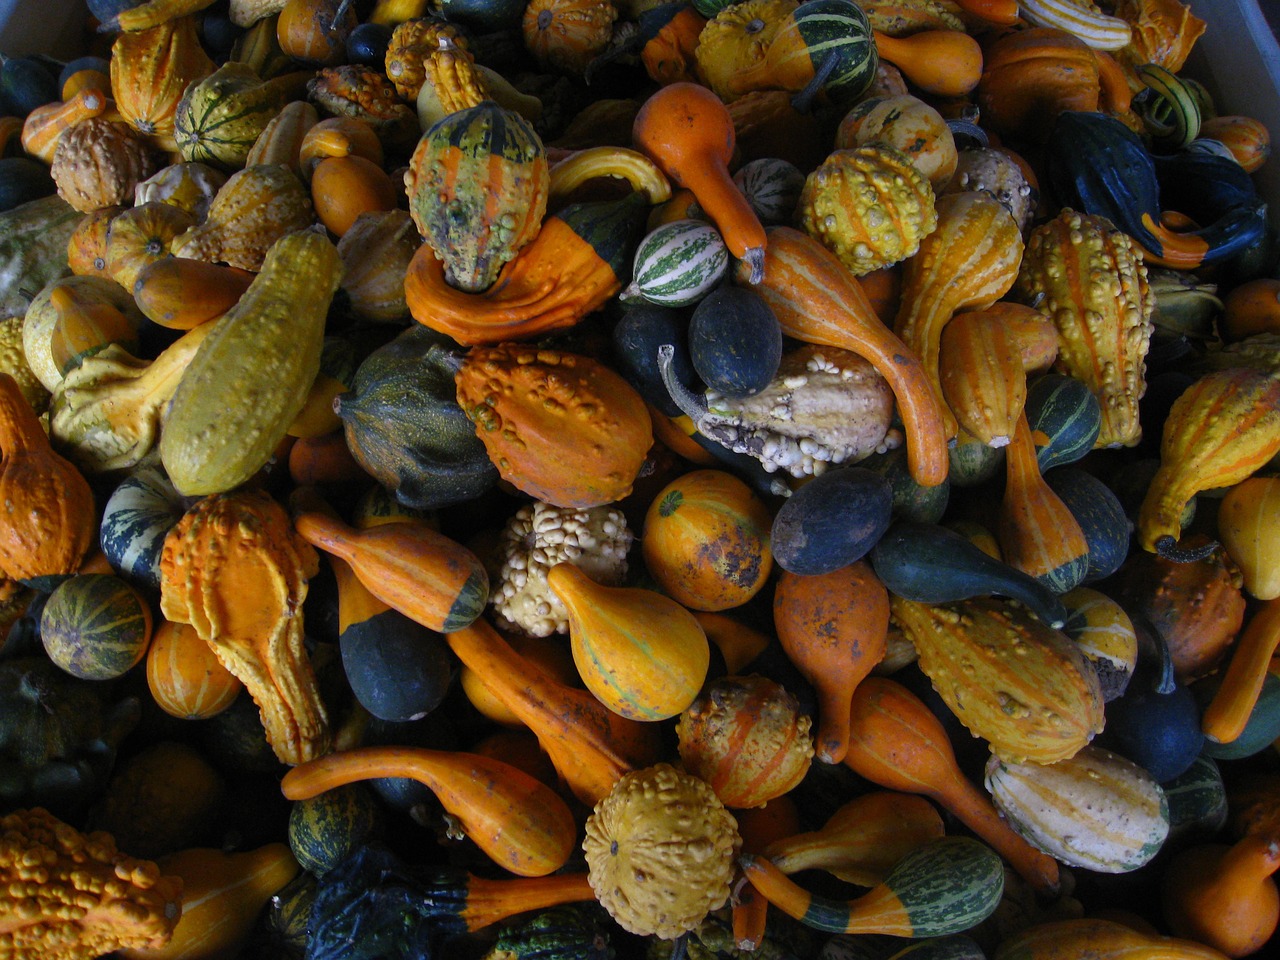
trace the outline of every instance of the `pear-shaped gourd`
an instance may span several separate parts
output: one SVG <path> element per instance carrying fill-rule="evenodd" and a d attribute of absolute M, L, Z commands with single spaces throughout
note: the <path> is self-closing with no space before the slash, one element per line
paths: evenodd
<path fill-rule="evenodd" d="M 692 703 L 704 683 L 710 660 L 710 649 L 704 630 L 692 613 L 675 601 L 649 589 L 601 586 L 572 564 L 560 562 L 547 573 L 549 588 L 567 607 L 573 658 L 587 688 L 607 707 L 626 718 L 659 722 L 681 713 Z"/>

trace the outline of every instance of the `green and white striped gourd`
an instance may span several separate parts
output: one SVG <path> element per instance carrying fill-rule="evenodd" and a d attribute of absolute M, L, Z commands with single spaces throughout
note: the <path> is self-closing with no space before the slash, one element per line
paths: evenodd
<path fill-rule="evenodd" d="M 1203 839 L 1207 840 L 1215 836 L 1227 823 L 1229 811 L 1225 784 L 1216 761 L 1207 755 L 1199 755 L 1185 772 L 1161 785 L 1165 792 L 1170 814 L 1170 838 L 1176 840 Z"/>
<path fill-rule="evenodd" d="M 650 232 L 641 242 L 635 256 L 632 282 L 620 295 L 623 301 L 642 300 L 663 306 L 676 307 L 693 304 L 715 287 L 726 274 L 729 263 L 729 253 L 723 239 L 714 226 L 698 220 L 680 219 L 663 225 Z"/>
<path fill-rule="evenodd" d="M 782 158 L 765 157 L 750 161 L 742 166 L 733 175 L 734 182 L 743 193 L 763 224 L 770 225 L 791 223 L 805 179 L 805 173 L 792 163 Z"/>
<path fill-rule="evenodd" d="M 1042 474 L 1051 468 L 1075 462 L 1092 450 L 1100 433 L 1102 421 L 1101 408 L 1097 398 L 1083 381 L 1066 375 L 1050 373 L 1028 384 L 1025 411 L 1035 444 L 1037 460 Z"/>
<path fill-rule="evenodd" d="M 159 562 L 166 536 L 185 513 L 187 501 L 174 487 L 159 464 L 153 462 L 140 466 L 117 486 L 106 502 L 99 532 L 99 544 L 104 556 L 115 571 L 131 582 L 145 584 L 157 590 L 160 586 Z"/>
<path fill-rule="evenodd" d="M 1108 750 L 1089 744 L 1072 757 L 1049 765 L 1007 763 L 994 756 L 987 763 L 985 783 L 992 799 L 1011 827 L 1032 845 L 1065 864 L 1104 873 L 1126 873 L 1149 863 L 1166 841 L 1171 823 L 1167 799 L 1161 786 L 1144 768 Z"/>

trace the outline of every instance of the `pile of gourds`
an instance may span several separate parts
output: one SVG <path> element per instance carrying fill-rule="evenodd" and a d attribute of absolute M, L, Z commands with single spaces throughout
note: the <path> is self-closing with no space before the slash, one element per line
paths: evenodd
<path fill-rule="evenodd" d="M 88 0 L 85 55 L 66 64 L 38 54 L 0 61 L 0 833 L 0 929 L 18 958 L 448 958 L 717 957 L 1014 960 L 1265 955 L 1280 923 L 1280 659 L 1280 242 L 1250 176 L 1269 156 L 1269 132 L 1249 116 L 1224 116 L 1182 65 L 1207 25 L 1178 0 L 439 0 Z"/>

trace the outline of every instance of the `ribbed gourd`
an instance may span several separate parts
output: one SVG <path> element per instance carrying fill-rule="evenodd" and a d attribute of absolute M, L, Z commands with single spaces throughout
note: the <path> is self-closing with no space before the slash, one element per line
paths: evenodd
<path fill-rule="evenodd" d="M 938 226 L 933 189 L 905 153 L 884 143 L 844 150 L 835 150 L 807 177 L 798 202 L 797 215 L 801 228 L 834 252 L 857 277 L 904 260 L 916 252 L 923 239 Z"/>
<path fill-rule="evenodd" d="M 549 187 L 549 169 L 543 144 L 530 123 L 518 114 L 488 99 L 474 107 L 448 115 L 424 134 L 415 150 L 405 177 L 411 213 L 419 230 L 445 265 L 446 278 L 451 285 L 469 292 L 480 292 L 491 286 L 502 266 L 537 234 L 546 209 Z"/>
<path fill-rule="evenodd" d="M 232 61 L 187 88 L 175 111 L 173 137 L 184 160 L 210 163 L 229 169 L 242 168 L 254 143 L 270 121 L 284 106 L 291 81 L 288 75 L 264 82 L 248 64 Z"/>
<path fill-rule="evenodd" d="M 1038 300 L 1035 306 L 1055 323 L 1059 332 L 1058 368 L 1087 384 L 1102 405 L 1102 423 L 1096 447 L 1134 446 L 1142 439 L 1137 407 L 1145 389 L 1145 360 L 1153 327 L 1151 319 L 1154 306 L 1141 253 L 1132 239 L 1101 217 L 1064 209 L 1058 216 L 1034 229 L 1029 237 L 1016 284 L 1016 294 L 1027 303 Z"/>
<path fill-rule="evenodd" d="M 1077 645 L 1063 633 L 1046 625 L 1021 604 L 984 596 L 950 604 L 928 605 L 893 597 L 891 601 L 894 618 L 918 650 L 920 667 L 957 717 L 972 733 L 989 741 L 994 754 L 1011 762 L 1051 763 L 1074 755 L 1104 728 L 1103 699 L 1098 677 Z"/>

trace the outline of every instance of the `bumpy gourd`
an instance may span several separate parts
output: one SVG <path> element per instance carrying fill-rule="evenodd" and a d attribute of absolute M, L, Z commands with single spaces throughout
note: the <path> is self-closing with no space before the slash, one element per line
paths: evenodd
<path fill-rule="evenodd" d="M 599 362 L 582 355 L 504 342 L 491 347 L 472 347 L 456 374 L 457 400 L 473 422 L 501 476 L 535 498 L 560 506 L 592 507 L 621 499 L 629 492 L 653 440 L 649 412 L 642 398 L 626 381 Z"/>
<path fill-rule="evenodd" d="M 1137 408 L 1145 390 L 1145 360 L 1153 327 L 1151 320 L 1154 307 L 1141 254 L 1134 242 L 1103 218 L 1065 209 L 1056 217 L 1031 231 L 1017 280 L 1016 293 L 1025 302 L 1032 303 L 1056 324 L 1059 334 L 1058 368 L 1088 385 L 1102 406 L 1102 425 L 1096 447 L 1135 446 L 1142 437 Z"/>
<path fill-rule="evenodd" d="M 914 166 L 908 155 L 887 143 L 879 142 L 871 145 L 833 152 L 807 177 L 796 209 L 801 228 L 830 248 L 857 277 L 904 260 L 918 251 L 921 242 L 938 224 L 933 191 L 927 178 Z"/>
<path fill-rule="evenodd" d="M 302 605 L 308 591 L 308 582 L 320 569 L 317 552 L 294 532 L 286 510 L 262 490 L 247 489 L 201 499 L 167 535 L 161 559 L 161 609 L 167 619 L 192 625 L 228 670 L 244 683 L 260 710 L 268 742 L 281 762 L 297 764 L 326 753 L 332 744 L 328 718 L 304 644 Z M 253 604 L 244 603 L 246 595 L 256 598 Z"/>
<path fill-rule="evenodd" d="M 446 279 L 453 285 L 467 292 L 481 292 L 492 284 L 502 266 L 537 234 L 546 207 L 549 185 L 549 171 L 544 146 L 529 121 L 490 100 L 445 117 L 420 139 L 404 180 L 414 221 L 445 266 Z"/>
<path fill-rule="evenodd" d="M 950 604 L 928 605 L 893 597 L 891 601 L 894 618 L 917 648 L 920 666 L 949 707 L 972 733 L 987 740 L 996 755 L 1009 761 L 1048 764 L 1074 755 L 1104 726 L 1103 700 L 1098 678 L 1077 645 L 1062 633 L 1046 625 L 1019 603 L 991 598 L 975 598 Z"/>
<path fill-rule="evenodd" d="M 589 869 L 589 879 L 599 901 L 625 930 L 642 935 L 673 939 L 694 927 L 728 899 L 740 840 L 736 822 L 704 781 L 662 763 L 621 777 L 608 796 L 597 804 L 586 824 L 583 845 Z"/>
<path fill-rule="evenodd" d="M 256 279 L 231 311 L 225 314 L 192 360 L 171 400 L 160 444 L 160 457 L 176 487 L 187 496 L 223 492 L 243 483 L 265 463 L 305 403 L 307 391 L 318 373 L 326 313 L 340 279 L 341 261 L 331 241 L 315 231 L 302 231 L 285 236 L 272 246 Z"/>

